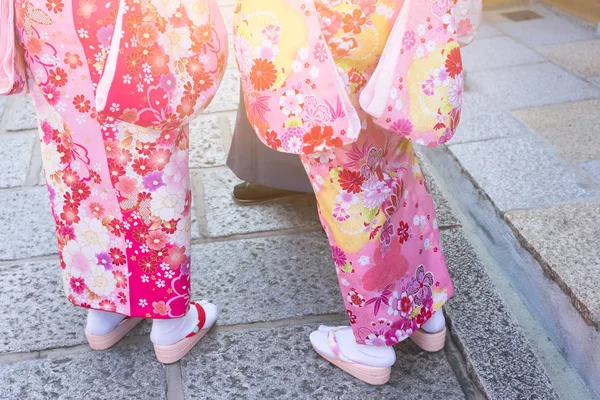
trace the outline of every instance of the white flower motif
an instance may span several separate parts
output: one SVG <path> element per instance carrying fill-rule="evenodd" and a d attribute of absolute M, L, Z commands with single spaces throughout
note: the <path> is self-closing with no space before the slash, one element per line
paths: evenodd
<path fill-rule="evenodd" d="M 364 266 L 369 265 L 371 261 L 369 256 L 364 255 L 360 257 L 358 261 L 360 265 Z"/>
<path fill-rule="evenodd" d="M 91 248 L 94 252 L 99 253 L 106 250 L 109 240 L 109 232 L 99 219 L 86 217 L 79 222 L 75 229 L 75 234 L 82 246 Z"/>
<path fill-rule="evenodd" d="M 171 192 L 169 190 L 166 186 L 161 187 L 152 194 L 152 199 L 151 204 L 152 214 L 166 221 L 179 218 L 185 207 L 185 193 Z"/>
<path fill-rule="evenodd" d="M 309 53 L 308 48 L 304 47 L 303 47 L 299 49 L 297 54 L 300 59 L 302 60 L 306 60 L 308 57 Z"/>
<path fill-rule="evenodd" d="M 62 256 L 67 269 L 73 276 L 78 277 L 86 275 L 90 270 L 92 266 L 96 264 L 95 261 L 96 260 L 95 253 L 90 247 L 82 247 L 76 240 L 70 240 L 63 249 Z"/>
<path fill-rule="evenodd" d="M 192 44 L 189 28 L 185 27 L 181 28 L 176 28 L 171 25 L 167 25 L 165 33 L 159 37 L 158 43 L 165 49 L 165 53 L 171 57 L 173 61 L 177 61 L 189 55 Z M 169 0 L 162 0 L 165 1 L 176 5 L 179 3 Z"/>
<path fill-rule="evenodd" d="M 86 283 L 91 291 L 99 296 L 105 296 L 113 292 L 116 288 L 117 282 L 113 275 L 111 271 L 107 270 L 101 265 L 94 265 L 91 269 L 88 280 L 86 278 Z"/>
<path fill-rule="evenodd" d="M 141 307 L 145 307 L 149 304 L 148 303 L 146 299 L 140 299 L 138 304 L 140 308 Z"/>
<path fill-rule="evenodd" d="M 148 283 L 149 281 L 149 277 L 146 275 L 142 275 L 141 277 L 141 281 L 144 283 Z"/>

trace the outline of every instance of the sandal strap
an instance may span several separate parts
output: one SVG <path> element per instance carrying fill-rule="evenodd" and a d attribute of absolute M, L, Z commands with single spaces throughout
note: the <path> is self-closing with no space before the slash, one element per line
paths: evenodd
<path fill-rule="evenodd" d="M 190 334 L 186 336 L 188 338 L 193 336 L 197 334 L 203 328 L 206 321 L 206 315 L 205 311 L 202 306 L 198 303 L 194 302 L 191 302 L 191 305 L 196 307 L 197 310 L 198 320 L 197 326 L 194 329 Z"/>
<path fill-rule="evenodd" d="M 333 354 L 342 361 L 348 363 L 354 363 L 353 361 L 344 356 L 340 349 L 335 337 L 335 333 L 340 330 L 348 327 L 344 326 L 340 326 L 342 327 L 337 327 L 329 330 L 328 335 L 328 345 Z"/>

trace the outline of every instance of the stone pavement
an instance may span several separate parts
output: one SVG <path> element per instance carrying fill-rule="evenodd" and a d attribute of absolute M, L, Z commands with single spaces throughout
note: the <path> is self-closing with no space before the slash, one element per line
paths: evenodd
<path fill-rule="evenodd" d="M 191 133 L 191 161 L 194 196 L 193 296 L 214 301 L 223 310 L 217 326 L 181 363 L 166 367 L 156 362 L 148 336 L 149 324 L 143 324 L 117 347 L 105 352 L 91 352 L 83 334 L 85 312 L 69 305 L 62 294 L 53 228 L 41 166 L 34 113 L 27 97 L 0 98 L 0 236 L 0 304 L 6 304 L 0 326 L 0 399 L 118 399 L 214 399 L 345 398 L 441 399 L 594 398 L 582 382 L 581 376 L 591 388 L 594 376 L 584 369 L 598 366 L 598 286 L 600 255 L 594 241 L 600 232 L 598 196 L 600 175 L 600 145 L 598 141 L 600 82 L 600 40 L 592 32 L 538 8 L 543 19 L 511 23 L 498 11 L 488 12 L 479 40 L 465 50 L 465 65 L 469 72 L 464 121 L 456 140 L 445 149 L 423 149 L 421 154 L 438 209 L 449 266 L 457 293 L 445 309 L 451 333 L 445 351 L 435 354 L 424 353 L 409 341 L 397 347 L 398 359 L 389 385 L 377 388 L 360 384 L 318 357 L 308 343 L 309 331 L 322 323 L 346 323 L 345 315 L 326 238 L 319 227 L 314 199 L 307 195 L 288 202 L 247 207 L 236 205 L 229 195 L 237 180 L 224 164 L 231 137 L 240 86 L 232 56 L 225 82 L 207 113 L 194 122 Z M 500 259 L 495 252 L 529 257 L 528 272 L 511 269 L 514 259 Z M 572 345 L 560 336 L 577 328 L 582 336 Z M 231 21 L 234 0 L 220 0 L 227 20 Z M 570 314 L 562 319 L 547 317 L 550 306 Z M 479 229 L 481 214 L 487 211 L 489 229 Z M 543 279 L 545 289 L 526 291 Z M 512 279 L 515 275 L 526 278 L 518 285 Z M 551 293 L 546 303 L 539 297 Z"/>

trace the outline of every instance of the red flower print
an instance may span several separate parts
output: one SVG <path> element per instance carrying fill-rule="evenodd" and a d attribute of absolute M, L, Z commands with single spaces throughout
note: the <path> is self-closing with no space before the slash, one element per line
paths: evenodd
<path fill-rule="evenodd" d="M 64 3 L 60 0 L 48 0 L 46 3 L 46 7 L 48 11 L 51 11 L 55 13 L 59 13 L 63 11 Z"/>
<path fill-rule="evenodd" d="M 81 113 L 85 113 L 89 112 L 91 108 L 91 104 L 89 100 L 86 100 L 84 95 L 78 95 L 74 97 L 73 104 L 77 110 Z"/>
<path fill-rule="evenodd" d="M 333 138 L 333 129 L 330 125 L 323 128 L 320 126 L 314 126 L 310 131 L 305 134 L 303 138 L 304 142 L 304 148 L 303 153 L 310 154 L 315 152 L 324 150 L 327 147 L 340 147 L 342 144 L 342 140 L 339 138 Z"/>
<path fill-rule="evenodd" d="M 407 137 L 411 134 L 413 130 L 413 126 L 409 119 L 400 119 L 394 123 L 390 126 L 390 130 L 394 133 L 395 133 L 403 137 Z"/>
<path fill-rule="evenodd" d="M 146 227 L 140 226 L 141 227 L 134 228 L 132 234 L 135 240 L 140 243 L 146 243 L 146 239 L 148 234 L 148 230 Z"/>
<path fill-rule="evenodd" d="M 48 78 L 51 84 L 57 87 L 62 87 L 66 85 L 68 81 L 67 76 L 68 78 L 66 71 L 59 67 L 57 67 L 56 70 L 50 70 L 49 72 L 49 76 Z"/>
<path fill-rule="evenodd" d="M 282 147 L 282 143 L 280 139 L 278 137 L 277 133 L 271 130 L 267 131 L 266 136 L 267 145 L 273 149 L 276 150 L 281 147 Z"/>
<path fill-rule="evenodd" d="M 366 17 L 363 12 L 359 9 L 355 9 L 352 14 L 346 14 L 343 20 L 343 30 L 347 33 L 351 32 L 355 34 L 359 34 L 362 30 L 362 26 L 366 24 Z"/>
<path fill-rule="evenodd" d="M 133 162 L 132 167 L 135 173 L 141 176 L 144 176 L 150 172 L 151 172 L 151 169 L 149 163 L 148 158 L 142 157 L 144 158 L 138 158 Z"/>
<path fill-rule="evenodd" d="M 157 149 L 149 156 L 149 164 L 152 169 L 156 171 L 162 171 L 169 161 L 171 156 L 171 152 L 167 149 Z"/>
<path fill-rule="evenodd" d="M 45 85 L 42 89 L 45 98 L 50 105 L 56 105 L 60 99 L 60 92 L 54 86 L 50 85 Z"/>
<path fill-rule="evenodd" d="M 141 259 L 139 263 L 139 267 L 147 274 L 151 274 L 155 272 L 158 266 L 154 257 L 150 256 L 146 256 Z"/>
<path fill-rule="evenodd" d="M 75 199 L 82 200 L 86 200 L 91 195 L 91 191 L 87 184 L 84 184 L 86 183 L 80 181 L 73 185 L 71 188 L 73 192 L 73 196 Z"/>
<path fill-rule="evenodd" d="M 154 150 L 156 147 L 155 143 L 150 142 L 146 143 L 143 143 L 138 141 L 137 143 L 136 141 L 136 150 L 137 150 L 139 154 L 147 156 L 151 154 Z"/>
<path fill-rule="evenodd" d="M 70 207 L 74 208 L 78 208 L 80 204 L 80 201 L 69 192 L 68 192 L 63 195 L 64 200 L 66 206 L 67 205 Z"/>
<path fill-rule="evenodd" d="M 194 78 L 194 82 L 196 83 L 198 92 L 199 91 L 205 91 L 209 89 L 213 86 L 214 82 L 211 75 L 203 70 L 205 69 L 203 67 L 202 69 Z"/>
<path fill-rule="evenodd" d="M 144 47 L 150 47 L 156 43 L 159 38 L 159 33 L 153 22 L 145 23 L 140 25 L 137 31 L 136 36 L 139 44 Z"/>
<path fill-rule="evenodd" d="M 107 300 L 101 300 L 99 304 L 100 309 L 110 312 L 116 312 L 116 305 L 113 301 Z"/>
<path fill-rule="evenodd" d="M 163 249 L 169 241 L 169 237 L 163 232 L 159 230 L 149 232 L 146 238 L 146 244 L 153 250 L 157 251 Z"/>
<path fill-rule="evenodd" d="M 275 82 L 277 78 L 277 72 L 273 63 L 267 60 L 261 59 L 256 59 L 253 65 L 251 70 L 250 77 L 251 82 L 256 90 L 261 91 L 270 89 Z"/>
<path fill-rule="evenodd" d="M 167 258 L 164 260 L 169 264 L 171 269 L 174 270 L 178 269 L 186 260 L 185 249 L 187 248 L 183 247 L 176 247 L 169 249 Z"/>
<path fill-rule="evenodd" d="M 179 118 L 183 119 L 194 114 L 194 108 L 196 104 L 196 100 L 192 98 L 188 97 L 183 97 L 180 105 L 178 105 L 176 110 L 179 115 Z"/>
<path fill-rule="evenodd" d="M 123 292 L 119 292 L 117 296 L 118 299 L 121 304 L 127 304 L 127 295 Z"/>
<path fill-rule="evenodd" d="M 124 254 L 120 249 L 116 248 L 111 248 L 113 249 L 110 249 L 109 253 L 112 259 L 112 263 L 117 266 L 120 266 L 125 264 L 126 262 L 126 258 Z"/>
<path fill-rule="evenodd" d="M 409 226 L 406 222 L 402 221 L 400 221 L 399 227 L 397 231 L 397 235 L 399 238 L 400 243 L 404 243 L 408 241 L 409 237 Z"/>
<path fill-rule="evenodd" d="M 75 68 L 80 67 L 84 64 L 81 60 L 79 55 L 70 53 L 71 52 L 67 52 L 65 55 L 64 63 L 68 65 L 71 69 L 77 69 Z"/>
<path fill-rule="evenodd" d="M 116 282 L 116 287 L 122 289 L 124 289 L 128 287 L 128 278 L 120 271 L 112 271 L 113 275 L 117 283 Z"/>
<path fill-rule="evenodd" d="M 70 282 L 70 286 L 74 293 L 80 294 L 84 292 L 84 291 L 87 287 L 83 278 L 79 277 L 80 278 L 72 277 L 71 276 Z"/>
<path fill-rule="evenodd" d="M 348 317 L 351 324 L 355 324 L 357 321 L 357 317 L 352 311 L 348 309 L 347 312 Z"/>
<path fill-rule="evenodd" d="M 116 236 L 120 237 L 123 232 L 123 226 L 122 228 L 120 219 L 115 218 L 110 222 L 109 227 L 109 231 Z"/>
<path fill-rule="evenodd" d="M 345 252 L 340 248 L 336 246 L 332 246 L 332 254 L 335 265 L 339 267 L 346 265 L 347 261 L 348 261 Z"/>
<path fill-rule="evenodd" d="M 126 65 L 128 72 L 133 74 L 138 73 L 138 71 L 142 63 L 138 53 L 131 53 L 127 56 L 126 61 Z"/>
<path fill-rule="evenodd" d="M 445 64 L 446 69 L 450 77 L 454 78 L 461 73 L 463 69 L 460 48 L 456 47 L 450 51 L 447 57 Z"/>
<path fill-rule="evenodd" d="M 365 305 L 366 301 L 365 297 L 360 294 L 354 289 L 353 289 L 347 294 L 346 299 L 351 305 L 357 308 L 361 308 Z"/>
<path fill-rule="evenodd" d="M 63 182 L 67 185 L 72 187 L 74 185 L 80 181 L 79 177 L 75 172 L 70 169 L 65 169 L 63 172 L 63 177 L 62 175 Z"/>
<path fill-rule="evenodd" d="M 60 218 L 65 221 L 66 225 L 72 225 L 73 223 L 77 223 L 81 220 L 80 219 L 78 215 L 78 208 L 76 207 L 72 207 L 66 204 L 63 208 L 63 212 L 60 214 Z"/>
<path fill-rule="evenodd" d="M 426 307 L 422 307 L 419 314 L 416 317 L 416 321 L 419 326 L 421 326 L 426 322 L 432 317 L 432 313 L 430 309 Z"/>
<path fill-rule="evenodd" d="M 162 51 L 158 50 L 148 59 L 148 62 L 151 67 L 151 71 L 153 75 L 158 76 L 162 75 L 166 75 L 170 72 L 169 65 L 169 60 L 170 60 L 169 56 Z"/>
<path fill-rule="evenodd" d="M 360 173 L 360 172 L 343 169 L 338 176 L 338 180 L 342 189 L 349 193 L 359 194 L 362 190 L 361 185 L 364 183 L 365 179 Z"/>
<path fill-rule="evenodd" d="M 161 315 L 167 315 L 171 309 L 170 308 L 164 301 L 159 301 L 161 302 L 153 302 L 152 304 L 154 313 Z"/>
<path fill-rule="evenodd" d="M 199 96 L 199 93 L 192 82 L 189 82 L 184 85 L 184 96 L 197 100 Z"/>

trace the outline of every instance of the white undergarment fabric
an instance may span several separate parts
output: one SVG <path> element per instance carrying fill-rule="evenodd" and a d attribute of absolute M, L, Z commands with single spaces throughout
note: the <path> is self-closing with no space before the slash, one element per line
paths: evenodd
<path fill-rule="evenodd" d="M 104 335 L 110 333 L 125 317 L 124 315 L 116 313 L 99 310 L 90 309 L 88 311 L 86 328 L 85 329 L 87 333 L 94 335 Z"/>
<path fill-rule="evenodd" d="M 341 352 L 346 358 L 354 362 L 366 365 L 378 367 L 386 367 L 391 366 L 395 363 L 396 355 L 393 347 L 382 347 L 357 344 L 351 327 L 345 327 L 335 332 L 335 337 Z M 330 357 L 335 357 L 329 346 L 328 337 L 328 332 L 336 327 L 321 325 L 317 331 L 313 331 L 310 335 L 310 340 L 313 346 L 322 353 Z M 438 310 L 422 327 L 427 333 L 437 333 L 444 329 L 445 325 L 445 319 L 442 310 Z"/>

